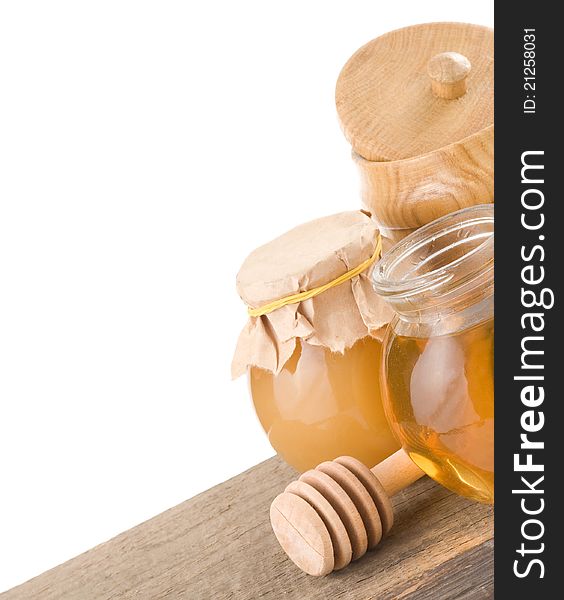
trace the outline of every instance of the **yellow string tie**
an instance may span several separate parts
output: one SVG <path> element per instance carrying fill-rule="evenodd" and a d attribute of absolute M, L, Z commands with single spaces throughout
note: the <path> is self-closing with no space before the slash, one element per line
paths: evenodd
<path fill-rule="evenodd" d="M 355 277 L 372 265 L 380 256 L 382 248 L 382 240 L 378 233 L 375 249 L 372 256 L 354 268 L 346 272 L 335 279 L 325 284 L 309 290 L 293 294 L 266 304 L 257 308 L 248 307 L 248 314 L 252 317 L 257 317 L 268 314 L 284 306 L 301 302 L 314 297 Z"/>

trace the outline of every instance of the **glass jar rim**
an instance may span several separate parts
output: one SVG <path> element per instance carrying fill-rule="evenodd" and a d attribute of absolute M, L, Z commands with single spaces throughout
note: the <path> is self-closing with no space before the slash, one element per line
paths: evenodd
<path fill-rule="evenodd" d="M 374 266 L 372 273 L 372 281 L 375 291 L 394 305 L 407 302 L 411 305 L 419 299 L 432 297 L 451 296 L 481 289 L 481 297 L 493 293 L 494 237 L 494 204 L 481 204 L 459 210 L 439 218 L 411 233 L 389 250 Z"/>

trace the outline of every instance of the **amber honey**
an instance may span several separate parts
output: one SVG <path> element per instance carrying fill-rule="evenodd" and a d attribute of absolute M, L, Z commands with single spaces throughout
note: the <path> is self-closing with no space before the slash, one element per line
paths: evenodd
<path fill-rule="evenodd" d="M 493 318 L 485 322 L 457 333 L 426 339 L 391 334 L 387 347 L 385 362 L 387 381 L 384 392 L 386 412 L 402 445 L 416 464 L 437 481 L 458 494 L 485 502 L 494 503 L 494 462 L 493 447 L 494 425 L 494 390 L 493 367 L 494 331 Z"/>
<path fill-rule="evenodd" d="M 249 368 L 249 381 L 256 412 L 272 446 L 286 461 L 300 471 L 310 469 L 322 462 L 343 455 L 352 455 L 372 467 L 401 447 L 394 437 L 387 422 L 383 408 L 380 387 L 381 342 L 371 337 L 365 337 L 341 354 L 319 346 L 314 346 L 298 341 L 296 349 L 279 374 L 275 375 L 268 371 L 253 367 Z"/>

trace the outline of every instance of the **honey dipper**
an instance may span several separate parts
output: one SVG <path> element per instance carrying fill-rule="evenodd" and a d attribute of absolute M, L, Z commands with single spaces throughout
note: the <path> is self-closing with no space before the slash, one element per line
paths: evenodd
<path fill-rule="evenodd" d="M 391 528 L 393 523 L 393 511 L 390 497 L 422 477 L 424 473 L 401 448 L 381 463 L 370 469 L 357 459 L 346 456 L 322 463 L 315 468 L 307 471 L 286 487 L 285 491 L 275 498 L 270 509 L 271 525 L 280 544 L 288 556 L 300 569 L 311 575 L 320 576 L 343 568 L 375 547 Z"/>

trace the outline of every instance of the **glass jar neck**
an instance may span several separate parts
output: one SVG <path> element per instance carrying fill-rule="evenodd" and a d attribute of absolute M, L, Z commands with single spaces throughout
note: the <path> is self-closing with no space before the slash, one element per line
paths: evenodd
<path fill-rule="evenodd" d="M 399 319 L 408 323 L 436 323 L 468 316 L 470 321 L 477 323 L 493 315 L 494 253 L 494 210 L 491 204 L 470 207 L 447 215 L 419 229 L 399 242 L 375 266 L 372 273 L 373 287 L 390 305 L 396 312 Z"/>

